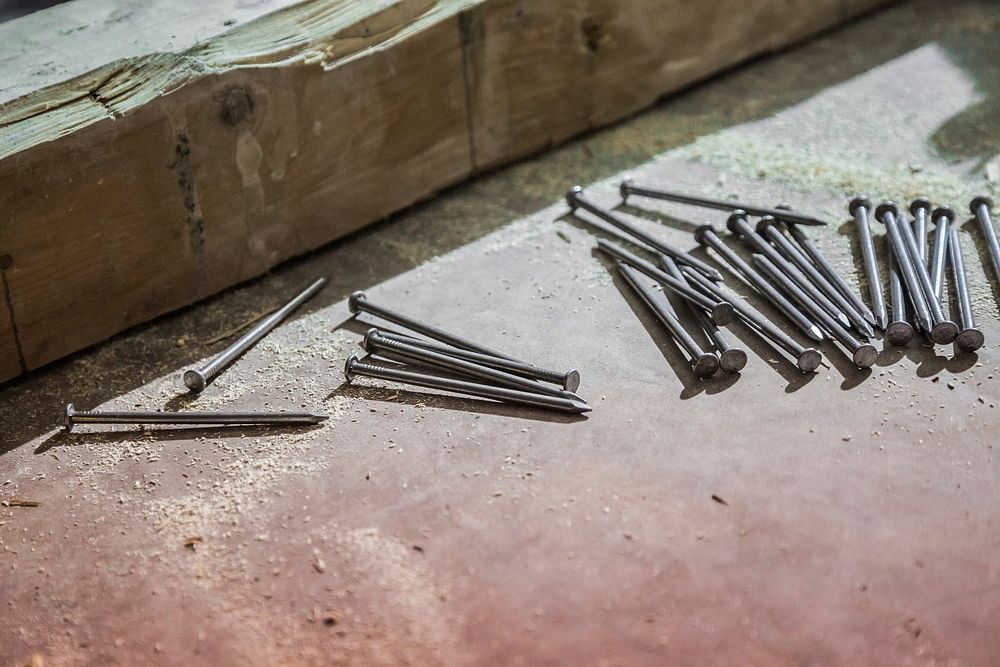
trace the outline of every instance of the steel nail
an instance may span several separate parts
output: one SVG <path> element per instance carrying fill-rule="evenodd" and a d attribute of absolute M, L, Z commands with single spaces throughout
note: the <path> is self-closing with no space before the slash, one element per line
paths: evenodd
<path fill-rule="evenodd" d="M 419 347 L 494 368 L 507 371 L 514 374 L 559 385 L 569 392 L 574 392 L 579 388 L 581 377 L 579 372 L 575 369 L 565 372 L 554 371 L 535 366 L 531 364 L 502 358 L 461 349 L 442 344 L 380 330 L 381 335 L 386 339 L 397 340 Z"/>
<path fill-rule="evenodd" d="M 766 275 L 814 315 L 831 334 L 852 353 L 852 362 L 859 368 L 869 368 L 875 363 L 878 353 L 875 347 L 869 343 L 861 341 L 853 336 L 836 320 L 831 316 L 767 257 L 762 254 L 755 254 L 751 257 L 755 264 Z"/>
<path fill-rule="evenodd" d="M 350 296 L 348 304 L 352 315 L 361 312 L 367 313 L 419 333 L 435 340 L 463 349 L 512 361 L 518 360 L 444 331 L 436 327 L 423 323 L 385 307 L 371 302 L 363 291 L 356 291 Z"/>
<path fill-rule="evenodd" d="M 702 308 L 689 303 L 689 309 L 703 330 L 714 343 L 719 353 L 720 369 L 729 374 L 740 372 L 748 363 L 748 355 L 743 349 L 734 346 L 720 328 L 712 322 L 706 311 Z M 673 259 L 665 255 L 660 255 L 659 260 L 666 272 L 679 280 L 691 284 Z"/>
<path fill-rule="evenodd" d="M 879 273 L 875 249 L 869 225 L 868 218 L 872 203 L 866 197 L 856 197 L 849 203 L 849 211 L 856 223 L 869 290 L 872 311 L 878 328 L 885 330 L 888 322 L 888 318 L 881 280 Z"/>
<path fill-rule="evenodd" d="M 645 284 L 639 272 L 627 264 L 619 261 L 618 270 L 626 281 L 635 292 L 647 305 L 670 333 L 673 338 L 687 353 L 695 375 L 702 379 L 712 376 L 720 367 L 719 357 L 714 354 L 703 351 L 697 343 L 688 333 L 680 323 L 671 305 L 662 294 Z"/>
<path fill-rule="evenodd" d="M 323 414 L 294 412 L 278 413 L 227 412 L 155 412 L 133 411 L 77 411 L 71 403 L 65 407 L 65 428 L 70 431 L 77 424 L 210 424 L 233 425 L 268 425 L 283 426 L 314 424 L 324 421 L 329 417 Z"/>
<path fill-rule="evenodd" d="M 578 396 L 569 392 L 503 371 L 413 345 L 406 341 L 401 341 L 383 336 L 377 328 L 372 328 L 367 331 L 363 343 L 364 349 L 370 354 L 379 354 L 384 356 L 399 357 L 406 361 L 417 361 L 458 373 L 521 390 L 562 397 L 571 400 L 583 400 Z"/>
<path fill-rule="evenodd" d="M 461 394 L 477 396 L 505 402 L 523 404 L 572 413 L 584 413 L 593 409 L 584 402 L 507 388 L 481 384 L 381 366 L 360 361 L 357 355 L 352 355 L 345 363 L 345 377 L 349 383 L 356 375 L 442 390 Z"/>
<path fill-rule="evenodd" d="M 578 206 L 646 244 L 657 251 L 672 257 L 682 264 L 688 265 L 703 273 L 712 280 L 721 281 L 722 277 L 718 271 L 709 265 L 685 252 L 666 243 L 649 234 L 584 198 L 581 186 L 575 186 L 566 194 L 566 200 L 572 213 Z"/>
<path fill-rule="evenodd" d="M 788 209 L 758 207 L 740 202 L 715 199 L 635 186 L 627 176 L 622 182 L 619 189 L 623 202 L 627 201 L 628 196 L 633 195 L 676 202 L 701 207 L 727 211 L 742 210 L 754 216 L 760 216 L 769 215 L 777 219 L 792 223 L 816 226 L 827 224 L 817 218 Z"/>
<path fill-rule="evenodd" d="M 756 227 L 756 231 L 770 241 L 782 256 L 791 262 L 811 283 L 821 295 L 827 298 L 834 310 L 844 314 L 852 325 L 865 336 L 870 338 L 874 336 L 874 331 L 869 323 L 863 317 L 818 270 L 802 251 L 783 235 L 777 226 L 777 222 L 772 218 L 766 216 L 761 219 Z"/>
<path fill-rule="evenodd" d="M 762 277 L 737 254 L 724 243 L 711 226 L 706 224 L 696 229 L 694 234 L 696 239 L 699 243 L 715 250 L 735 272 L 742 276 L 747 283 L 779 310 L 797 327 L 807 336 L 818 342 L 825 340 L 824 335 L 817 325 L 807 317 L 784 296 Z"/>
<path fill-rule="evenodd" d="M 327 282 L 327 278 L 319 278 L 280 309 L 271 314 L 206 364 L 199 369 L 188 369 L 183 375 L 184 384 L 193 392 L 200 392 L 218 376 L 225 369 L 278 325 L 292 312 L 322 288 Z"/>
<path fill-rule="evenodd" d="M 808 294 L 813 301 L 817 303 L 828 313 L 845 327 L 850 327 L 851 323 L 849 319 L 796 268 L 788 261 L 759 234 L 750 226 L 744 213 L 740 211 L 730 215 L 727 221 L 727 226 L 730 231 L 747 242 L 760 253 L 769 258 L 771 262 L 785 274 L 791 281 Z"/>
<path fill-rule="evenodd" d="M 948 255 L 948 245 L 950 237 L 949 231 L 950 225 L 955 220 L 955 212 L 949 207 L 940 207 L 934 210 L 931 217 L 935 225 L 934 249 L 931 258 L 931 265 L 930 277 L 935 297 L 940 302 L 942 298 L 945 266 Z"/>
<path fill-rule="evenodd" d="M 805 235 L 803 231 L 795 225 L 786 225 L 790 235 L 794 238 L 800 249 L 812 260 L 816 267 L 838 291 L 862 315 L 866 322 L 872 325 L 878 324 L 873 313 L 814 244 Z"/>
<path fill-rule="evenodd" d="M 959 229 L 953 226 L 950 230 L 949 252 L 952 271 L 957 296 L 962 330 L 956 338 L 956 344 L 962 351 L 973 352 L 981 348 L 984 343 L 984 336 L 978 328 L 974 318 L 967 282 Z"/>
<path fill-rule="evenodd" d="M 919 253 L 912 231 L 907 224 L 898 224 L 894 217 L 895 206 L 890 203 L 883 203 L 876 212 L 877 217 L 882 220 L 890 230 L 888 219 L 892 219 L 893 226 L 898 230 L 898 236 L 901 240 L 907 254 L 905 258 L 900 255 L 900 249 L 896 248 L 897 258 L 902 266 L 909 260 L 917 281 L 916 289 L 922 291 L 923 295 L 930 317 L 931 326 L 928 330 L 932 341 L 939 344 L 951 343 L 958 334 L 958 328 L 955 323 L 945 318 L 939 301 L 935 296 L 926 265 L 922 261 L 918 261 Z M 908 284 L 913 299 L 912 289 Z"/>
<path fill-rule="evenodd" d="M 991 210 L 993 206 L 993 200 L 987 196 L 977 196 L 970 203 L 970 211 L 977 219 L 986 241 L 994 273 L 994 279 L 1000 281 L 1000 246 L 991 218 Z"/>
<path fill-rule="evenodd" d="M 801 345 L 776 326 L 762 314 L 740 298 L 733 297 L 728 299 L 733 305 L 740 319 L 761 337 L 779 346 L 795 358 L 796 365 L 802 372 L 813 372 L 822 364 L 822 357 L 821 353 L 813 348 L 807 348 Z M 701 275 L 683 266 L 682 271 L 691 283 L 696 288 L 715 298 L 726 298 L 719 286 L 710 282 Z"/>
<path fill-rule="evenodd" d="M 927 198 L 921 197 L 912 201 L 910 205 L 909 210 L 914 217 L 912 231 L 921 261 L 926 267 L 928 260 L 927 225 L 928 219 L 931 209 L 931 203 Z M 906 221 L 898 214 L 897 219 L 900 224 L 906 224 Z"/>
<path fill-rule="evenodd" d="M 713 301 L 702 294 L 690 288 L 690 286 L 670 276 L 651 263 L 603 239 L 597 239 L 597 247 L 607 254 L 633 267 L 669 288 L 680 296 L 705 308 L 711 313 L 712 320 L 717 324 L 724 325 L 732 321 L 734 314 L 733 306 L 726 302 Z"/>
<path fill-rule="evenodd" d="M 891 320 L 885 330 L 886 338 L 891 345 L 902 346 L 908 344 L 914 336 L 914 329 L 907 318 L 906 296 L 899 275 L 899 266 L 890 243 L 888 250 L 890 295 L 891 305 Z"/>

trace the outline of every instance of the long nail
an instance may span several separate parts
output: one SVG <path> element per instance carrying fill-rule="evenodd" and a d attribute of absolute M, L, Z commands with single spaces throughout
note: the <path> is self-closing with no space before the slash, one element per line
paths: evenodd
<path fill-rule="evenodd" d="M 913 260 L 901 234 L 900 228 L 903 227 L 896 218 L 897 209 L 894 204 L 887 203 L 880 206 L 876 214 L 886 227 L 888 239 L 901 276 L 914 309 L 914 316 L 922 329 L 928 332 L 933 328 L 933 324 L 927 300 L 916 274 Z M 913 254 L 919 258 L 919 253 Z"/>
<path fill-rule="evenodd" d="M 549 370 L 526 363 L 502 358 L 461 349 L 442 344 L 383 331 L 380 333 L 386 339 L 397 340 L 422 348 L 462 359 L 493 368 L 507 371 L 514 374 L 559 385 L 569 392 L 575 392 L 580 384 L 580 373 L 575 369 L 564 372 Z"/>
<path fill-rule="evenodd" d="M 327 282 L 327 278 L 320 278 L 295 297 L 279 310 L 267 317 L 247 333 L 228 347 L 200 369 L 189 369 L 184 373 L 183 378 L 186 386 L 194 392 L 201 392 L 209 384 L 224 370 L 238 358 L 276 327 L 292 312 L 322 288 Z"/>
<path fill-rule="evenodd" d="M 986 196 L 977 196 L 970 203 L 970 210 L 977 219 L 981 230 L 986 241 L 993 269 L 995 280 L 1000 281 L 1000 246 L 991 218 L 992 199 Z"/>
<path fill-rule="evenodd" d="M 926 267 L 928 260 L 927 224 L 931 208 L 931 203 L 927 198 L 921 197 L 911 201 L 909 209 L 914 218 L 912 228 L 912 233 L 914 237 L 916 247 L 919 253 L 920 260 Z M 897 215 L 897 220 L 901 225 L 907 222 L 899 215 Z"/>
<path fill-rule="evenodd" d="M 583 400 L 575 394 L 509 373 L 413 345 L 408 342 L 384 337 L 377 328 L 370 328 L 366 334 L 363 343 L 364 349 L 370 354 L 378 354 L 401 358 L 407 361 L 417 361 L 458 373 L 521 390 L 561 397 L 571 400 Z"/>
<path fill-rule="evenodd" d="M 352 355 L 345 364 L 345 377 L 349 383 L 356 376 L 371 377 L 406 384 L 432 388 L 462 394 L 482 397 L 504 402 L 523 404 L 572 413 L 581 413 L 590 411 L 592 407 L 581 401 L 574 401 L 562 398 L 507 388 L 475 383 L 397 369 L 361 362 L 356 355 Z"/>
<path fill-rule="evenodd" d="M 891 345 L 902 346 L 908 344 L 914 336 L 914 329 L 907 318 L 906 296 L 900 278 L 899 267 L 891 243 L 888 248 L 890 297 L 891 301 L 891 320 L 885 330 L 886 338 Z"/>
<path fill-rule="evenodd" d="M 950 230 L 949 252 L 960 315 L 961 331 L 956 338 L 956 345 L 965 352 L 972 352 L 979 349 L 984 343 L 984 336 L 978 328 L 975 321 L 968 289 L 959 229 L 952 226 Z"/>
<path fill-rule="evenodd" d="M 943 344 L 953 342 L 958 333 L 958 328 L 956 324 L 945 318 L 939 301 L 936 297 L 925 264 L 919 260 L 919 251 L 909 225 L 899 223 L 894 219 L 895 207 L 892 203 L 883 203 L 875 213 L 891 231 L 893 226 L 898 232 L 897 236 L 902 242 L 903 248 L 895 248 L 898 260 L 901 266 L 910 263 L 917 281 L 916 289 L 922 292 L 930 318 L 931 327 L 927 329 L 933 342 Z M 913 291 L 907 280 L 907 287 Z M 892 225 L 888 224 L 891 219 Z"/>
<path fill-rule="evenodd" d="M 717 324 L 724 325 L 732 321 L 734 311 L 731 303 L 712 301 L 686 284 L 673 278 L 649 262 L 603 239 L 597 239 L 597 247 L 607 254 L 635 268 L 670 289 L 681 297 L 703 307 L 711 313 L 712 320 Z"/>
<path fill-rule="evenodd" d="M 717 355 L 703 351 L 695 340 L 691 337 L 678 320 L 673 308 L 666 298 L 651 287 L 645 284 L 639 272 L 624 262 L 618 262 L 618 269 L 625 280 L 635 292 L 647 305 L 666 328 L 677 343 L 687 353 L 695 375 L 700 378 L 708 378 L 719 369 L 720 363 Z"/>
<path fill-rule="evenodd" d="M 825 222 L 815 217 L 793 211 L 789 209 L 774 209 L 754 206 L 740 202 L 715 199 L 635 186 L 629 178 L 625 178 L 620 185 L 620 193 L 624 202 L 631 195 L 641 196 L 719 210 L 729 211 L 742 210 L 754 216 L 763 216 L 768 215 L 780 220 L 796 224 L 813 225 L 825 225 Z"/>
<path fill-rule="evenodd" d="M 67 430 L 71 430 L 75 424 L 200 424 L 237 425 L 268 425 L 283 426 L 313 424 L 319 423 L 327 419 L 327 415 L 312 413 L 291 412 L 285 413 L 220 412 L 154 412 L 132 411 L 77 411 L 72 404 L 67 404 L 65 411 L 65 425 Z"/>
<path fill-rule="evenodd" d="M 352 315 L 361 312 L 367 313 L 419 333 L 433 339 L 459 348 L 513 361 L 517 361 L 508 356 L 444 331 L 431 325 L 426 324 L 370 301 L 363 291 L 355 291 L 350 297 L 348 304 Z"/>
<path fill-rule="evenodd" d="M 822 356 L 816 349 L 804 347 L 786 334 L 762 314 L 740 298 L 734 297 L 728 297 L 740 319 L 761 337 L 783 349 L 795 358 L 796 366 L 803 372 L 813 372 L 822 364 Z M 693 286 L 714 298 L 728 298 L 722 291 L 719 286 L 709 281 L 699 274 L 683 266 L 682 271 Z"/>
<path fill-rule="evenodd" d="M 838 291 L 864 318 L 870 325 L 878 325 L 875 316 L 827 259 L 819 250 L 805 235 L 802 229 L 794 225 L 787 225 L 787 229 L 803 252 L 811 258 L 817 268 Z"/>
<path fill-rule="evenodd" d="M 839 342 L 847 348 L 852 354 L 852 362 L 859 368 L 870 368 L 875 362 L 878 353 L 874 346 L 869 343 L 861 341 L 853 336 L 836 320 L 831 316 L 803 290 L 768 258 L 761 254 L 754 254 L 752 258 L 756 266 L 766 275 L 815 316 Z"/>
<path fill-rule="evenodd" d="M 575 186 L 565 196 L 572 213 L 578 206 L 646 244 L 657 251 L 672 257 L 682 264 L 690 266 L 703 273 L 712 280 L 721 281 L 723 277 L 717 270 L 686 252 L 680 250 L 662 241 L 589 201 L 582 196 L 582 188 Z"/>
<path fill-rule="evenodd" d="M 804 275 L 767 243 L 767 241 L 750 226 L 743 212 L 737 212 L 730 215 L 727 221 L 727 227 L 732 233 L 737 235 L 766 257 L 795 284 L 809 295 L 812 301 L 819 305 L 846 328 L 851 326 L 850 320 L 823 294 Z"/>
<path fill-rule="evenodd" d="M 877 326 L 884 331 L 888 322 L 888 318 L 881 280 L 879 273 L 876 254 L 868 220 L 871 204 L 869 200 L 863 197 L 857 197 L 849 204 L 849 211 L 855 221 L 859 236 L 859 241 L 868 284 L 872 310 Z"/>
<path fill-rule="evenodd" d="M 818 326 L 761 276 L 738 255 L 722 241 L 710 225 L 704 225 L 695 230 L 695 238 L 700 244 L 710 247 L 716 251 L 736 273 L 743 277 L 746 282 L 780 311 L 797 327 L 807 336 L 818 342 L 826 340 Z"/>
<path fill-rule="evenodd" d="M 821 294 L 827 298 L 834 309 L 839 312 L 844 314 L 855 328 L 865 336 L 870 338 L 874 336 L 874 331 L 871 326 L 864 318 L 817 269 L 802 252 L 787 238 L 783 235 L 776 225 L 776 221 L 769 217 L 763 217 L 758 224 L 755 230 L 773 243 L 775 248 L 801 272 Z"/>
<path fill-rule="evenodd" d="M 720 367 L 725 372 L 730 374 L 739 372 L 745 367 L 748 360 L 748 355 L 743 349 L 734 346 L 718 326 L 713 323 L 703 308 L 689 304 L 689 310 L 698 322 L 701 328 L 712 341 L 718 350 Z M 664 255 L 659 255 L 659 262 L 667 273 L 680 280 L 690 284 L 687 279 L 673 259 Z"/>
<path fill-rule="evenodd" d="M 933 211 L 932 219 L 935 224 L 935 240 L 933 253 L 931 257 L 931 268 L 930 277 L 935 297 L 940 302 L 942 297 L 945 266 L 948 255 L 948 245 L 950 237 L 949 228 L 955 217 L 954 211 L 947 207 L 939 207 Z"/>

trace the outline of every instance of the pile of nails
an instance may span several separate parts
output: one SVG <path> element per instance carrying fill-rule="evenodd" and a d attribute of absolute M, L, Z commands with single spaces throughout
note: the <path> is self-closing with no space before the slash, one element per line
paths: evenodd
<path fill-rule="evenodd" d="M 591 407 L 575 393 L 579 386 L 580 376 L 577 370 L 562 372 L 545 369 L 493 350 L 373 302 L 361 291 L 351 294 L 348 305 L 353 315 L 364 313 L 387 321 L 424 337 L 372 328 L 367 331 L 363 343 L 364 350 L 371 356 L 394 362 L 391 366 L 363 361 L 353 354 L 345 363 L 345 376 L 349 383 L 356 375 L 512 403 L 578 414 L 590 411 Z"/>
<path fill-rule="evenodd" d="M 887 311 L 868 219 L 872 205 L 862 197 L 851 201 L 849 211 L 856 220 L 871 299 L 870 309 L 805 234 L 803 227 L 827 224 L 821 220 L 783 205 L 767 208 L 638 186 L 626 178 L 619 187 L 623 206 L 631 195 L 729 211 L 727 229 L 750 250 L 750 263 L 726 244 L 709 224 L 694 230 L 697 243 L 714 251 L 716 259 L 781 314 L 789 325 L 816 344 L 832 339 L 844 347 L 855 367 L 868 368 L 875 364 L 878 352 L 871 342 L 877 328 L 885 332 L 885 339 L 892 345 L 906 345 L 917 330 L 939 345 L 953 342 L 963 351 L 976 351 L 984 342 L 971 311 L 960 238 L 952 209 L 935 208 L 924 198 L 911 203 L 912 228 L 892 202 L 884 202 L 874 214 L 886 226 L 890 252 L 891 320 Z M 688 358 L 695 376 L 706 379 L 718 371 L 736 373 L 747 363 L 747 355 L 718 328 L 736 318 L 774 346 L 788 353 L 802 372 L 813 372 L 823 361 L 817 349 L 799 344 L 771 321 L 721 285 L 722 275 L 713 266 L 647 233 L 614 212 L 589 201 L 577 185 L 566 196 L 571 212 L 582 210 L 613 226 L 627 241 L 658 259 L 656 264 L 602 238 L 596 248 L 613 259 L 625 283 L 643 300 Z M 996 275 L 1000 281 L 1000 252 L 990 218 L 991 200 L 979 196 L 969 205 L 985 236 Z M 946 264 L 950 263 L 960 327 L 946 317 L 941 304 Z M 702 348 L 664 292 L 674 295 L 696 326 L 700 338 L 710 341 L 710 349 Z M 928 260 L 927 219 L 936 225 L 933 254 Z"/>

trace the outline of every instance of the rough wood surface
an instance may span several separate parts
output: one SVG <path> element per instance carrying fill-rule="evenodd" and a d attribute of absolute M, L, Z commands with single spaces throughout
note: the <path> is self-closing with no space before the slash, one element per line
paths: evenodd
<path fill-rule="evenodd" d="M 475 173 L 616 120 L 697 79 L 830 26 L 884 0 L 858 2 L 785 0 L 721 1 L 693 4 L 675 0 L 575 0 L 557 5 L 514 0 L 406 0 L 363 3 L 312 0 L 300 3 L 263 3 L 251 11 L 223 4 L 200 16 L 193 2 L 170 18 L 159 10 L 111 11 L 108 2 L 95 2 L 97 18 L 80 21 L 89 3 L 75 3 L 4 25 L 0 61 L 6 63 L 0 88 L 0 254 L 11 255 L 5 318 L 17 324 L 18 340 L 0 330 L 0 379 L 31 369 L 261 273 L 280 262 L 338 238 Z M 135 23 L 131 45 L 109 46 Z M 38 51 L 51 43 L 50 56 L 43 63 Z M 74 46 L 95 44 L 70 58 Z"/>

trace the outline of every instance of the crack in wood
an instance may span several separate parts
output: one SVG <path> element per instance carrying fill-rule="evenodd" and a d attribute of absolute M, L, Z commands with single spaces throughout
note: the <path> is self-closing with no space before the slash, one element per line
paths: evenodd
<path fill-rule="evenodd" d="M 12 332 L 18 357 L 18 361 L 22 373 L 27 373 L 29 370 L 24 356 L 18 328 L 14 312 L 13 303 L 6 271 L 5 269 L 10 266 L 9 261 L 4 261 L 2 270 L 0 268 L 0 280 L 2 283 L 5 303 L 10 319 Z M 9 260 L 9 256 L 4 256 L 2 260 Z"/>
<path fill-rule="evenodd" d="M 458 19 L 462 64 L 464 102 L 469 151 L 470 167 L 471 173 L 478 169 L 476 153 L 471 84 L 472 80 L 472 64 L 470 58 L 469 45 L 472 40 L 471 23 L 473 19 L 471 11 L 459 14 Z"/>

